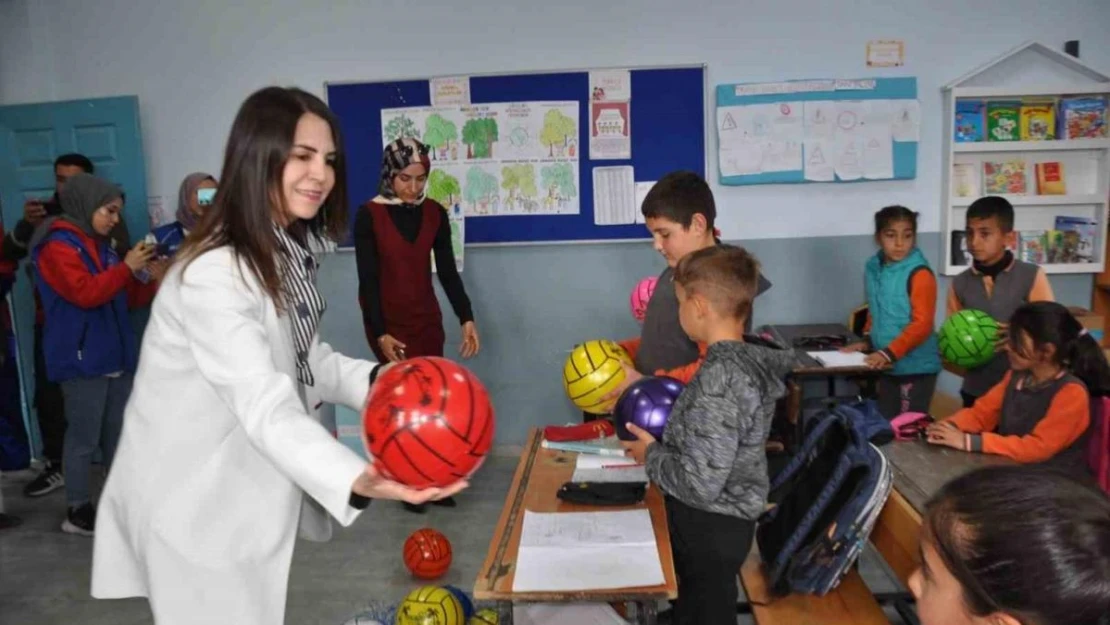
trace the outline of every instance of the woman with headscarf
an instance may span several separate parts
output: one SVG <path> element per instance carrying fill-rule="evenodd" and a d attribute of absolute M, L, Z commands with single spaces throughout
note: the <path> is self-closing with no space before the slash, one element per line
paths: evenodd
<path fill-rule="evenodd" d="M 137 365 L 138 347 L 127 309 L 147 306 L 153 298 L 157 282 L 144 285 L 135 276 L 148 267 L 154 248 L 142 243 L 131 249 L 122 261 L 109 243 L 110 232 L 121 219 L 123 196 L 117 185 L 83 172 L 70 178 L 58 193 L 62 214 L 50 220 L 42 237 L 32 250 L 36 287 L 41 296 L 45 315 L 43 348 L 48 379 L 62 386 L 67 424 L 63 447 L 63 462 L 68 511 L 61 528 L 68 533 L 93 535 L 95 511 L 91 501 L 90 476 L 92 455 L 99 446 L 105 468 L 111 464 L 122 427 L 124 407 L 131 392 L 132 377 Z M 152 265 L 154 277 L 160 278 L 165 266 Z"/>
<path fill-rule="evenodd" d="M 164 257 L 173 257 L 190 231 L 194 229 L 203 212 L 212 203 L 218 183 L 212 175 L 202 172 L 195 172 L 187 176 L 182 182 L 179 189 L 178 207 L 175 215 L 176 221 L 155 228 L 147 238 L 147 242 L 157 246 L 157 255 Z"/>
<path fill-rule="evenodd" d="M 359 298 L 367 340 L 379 361 L 396 361 L 415 356 L 443 356 L 445 339 L 442 315 L 432 282 L 431 264 L 433 253 L 440 282 L 461 325 L 462 341 L 459 352 L 464 359 L 479 353 L 480 344 L 471 304 L 455 264 L 449 219 L 446 209 L 424 193 L 431 166 L 427 146 L 413 138 L 401 138 L 389 144 L 383 154 L 379 195 L 359 209 L 354 222 L 353 232 L 359 283 Z M 421 512 L 424 507 L 405 504 L 410 511 Z M 451 499 L 445 499 L 435 503 L 450 506 L 455 505 Z"/>

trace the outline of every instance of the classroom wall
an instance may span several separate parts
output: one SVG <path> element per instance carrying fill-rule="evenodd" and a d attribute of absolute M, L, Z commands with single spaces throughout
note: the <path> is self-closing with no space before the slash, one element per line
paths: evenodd
<path fill-rule="evenodd" d="M 238 105 L 252 89 L 268 84 L 294 84 L 323 95 L 323 82 L 572 68 L 707 63 L 709 88 L 721 83 L 824 77 L 917 76 L 924 117 L 916 181 L 715 188 L 725 237 L 748 245 L 763 262 L 775 287 L 757 302 L 756 321 L 787 323 L 841 321 L 862 299 L 862 261 L 872 249 L 868 233 L 872 212 L 882 205 L 901 202 L 922 212 L 922 247 L 935 264 L 939 250 L 940 85 L 1031 38 L 1058 47 L 1067 39 L 1081 39 L 1084 62 L 1110 71 L 1110 49 L 1105 46 L 1110 17 L 1105 0 L 986 0 L 970 5 L 963 1 L 799 0 L 728 2 L 653 0 L 535 2 L 337 2 L 320 9 L 304 2 L 247 0 L 234 8 L 211 0 L 188 2 L 121 0 L 0 0 L 0 104 L 132 94 L 140 98 L 150 194 L 173 198 L 182 175 L 200 168 L 218 172 L 225 135 Z M 627 292 L 638 278 L 661 271 L 661 259 L 645 244 L 468 248 L 464 277 L 475 303 L 484 351 L 471 365 L 492 391 L 499 416 L 498 443 L 522 442 L 529 426 L 577 418 L 559 387 L 559 366 L 574 342 L 600 336 L 625 337 L 638 331 L 627 310 Z M 354 295 L 355 273 L 350 253 L 327 258 L 320 278 L 330 305 L 322 327 L 324 337 L 352 354 L 367 355 Z M 905 68 L 868 71 L 863 60 L 868 39 L 903 38 L 907 48 Z M 1091 276 L 1053 276 L 1059 300 L 1075 305 L 1090 305 Z M 457 348 L 457 327 L 449 323 L 448 350 Z M 709 154 L 709 176 L 716 179 L 715 153 Z M 955 390 L 954 379 L 946 378 L 941 388 Z"/>

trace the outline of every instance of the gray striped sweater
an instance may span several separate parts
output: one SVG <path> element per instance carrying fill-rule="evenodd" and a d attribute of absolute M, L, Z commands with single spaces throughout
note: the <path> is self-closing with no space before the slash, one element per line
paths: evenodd
<path fill-rule="evenodd" d="M 653 444 L 646 451 L 646 469 L 649 479 L 665 493 L 696 509 L 753 520 L 764 510 L 769 487 L 765 446 L 777 400 L 785 394 L 784 378 L 795 364 L 794 351 L 738 341 L 722 341 L 709 346 L 704 362 L 674 405 L 663 434 L 664 442 Z"/>

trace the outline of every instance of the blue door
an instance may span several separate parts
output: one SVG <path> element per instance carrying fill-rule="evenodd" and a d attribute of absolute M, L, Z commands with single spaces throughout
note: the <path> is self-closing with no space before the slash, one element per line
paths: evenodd
<path fill-rule="evenodd" d="M 12 229 L 21 217 L 24 200 L 32 198 L 49 198 L 54 191 L 53 162 L 58 155 L 74 152 L 84 154 L 94 163 L 96 175 L 120 184 L 126 195 L 125 220 L 132 243 L 145 235 L 150 229 L 147 207 L 146 179 L 137 96 L 118 97 L 7 106 L 0 106 L 0 202 L 5 229 Z M 25 397 L 33 398 L 33 333 L 34 311 L 32 286 L 25 268 L 21 265 L 13 292 L 13 318 L 20 351 Z M 29 427 L 34 449 L 38 449 L 37 428 Z"/>

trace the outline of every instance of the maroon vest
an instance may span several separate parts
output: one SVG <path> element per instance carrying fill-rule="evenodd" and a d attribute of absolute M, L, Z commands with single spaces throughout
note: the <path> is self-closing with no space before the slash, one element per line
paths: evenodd
<path fill-rule="evenodd" d="M 440 208 L 434 201 L 426 200 L 419 209 L 423 212 L 419 233 L 413 242 L 407 241 L 396 228 L 386 206 L 372 202 L 366 205 L 371 214 L 378 255 L 380 296 L 386 331 L 407 345 L 406 356 L 441 355 L 445 338 L 442 323 L 442 315 L 431 279 L 432 250 L 442 217 Z"/>

